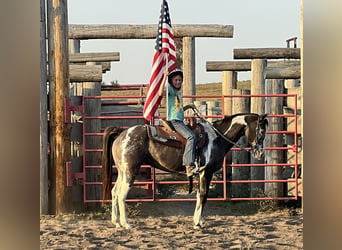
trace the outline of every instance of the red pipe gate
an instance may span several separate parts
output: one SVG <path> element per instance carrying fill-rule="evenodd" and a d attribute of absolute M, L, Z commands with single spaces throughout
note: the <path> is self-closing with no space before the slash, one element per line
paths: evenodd
<path fill-rule="evenodd" d="M 281 162 L 274 164 L 228 164 L 225 159 L 222 169 L 213 179 L 211 183 L 219 190 L 215 197 L 208 196 L 208 200 L 225 201 L 252 200 L 298 200 L 298 194 L 299 165 L 298 158 L 298 133 L 297 94 L 279 94 L 275 95 L 238 95 L 184 96 L 184 98 L 204 98 L 208 99 L 212 98 L 221 99 L 221 108 L 225 98 L 246 97 L 256 97 L 260 98 L 273 97 L 294 98 L 294 114 L 268 114 L 268 120 L 278 117 L 289 118 L 294 120 L 294 130 L 288 131 L 267 131 L 267 134 L 273 134 L 294 135 L 294 145 L 278 147 L 266 147 L 265 150 L 281 150 L 285 152 L 292 151 L 295 159 L 289 163 L 285 157 L 286 162 Z M 78 110 L 82 112 L 83 127 L 83 167 L 82 172 L 77 173 L 73 173 L 71 164 L 67 164 L 67 185 L 71 187 L 74 179 L 80 179 L 83 187 L 83 200 L 85 203 L 96 202 L 102 202 L 101 164 L 101 158 L 98 159 L 98 164 L 86 165 L 87 159 L 91 153 L 102 153 L 102 143 L 96 148 L 86 148 L 86 142 L 91 137 L 100 137 L 102 142 L 103 131 L 110 123 L 116 126 L 127 127 L 136 124 L 143 124 L 142 107 L 138 109 L 128 105 L 138 105 L 140 100 L 146 96 L 140 95 L 136 96 L 86 96 L 82 97 L 82 105 L 70 107 L 70 111 Z M 159 193 L 166 185 L 167 191 L 174 190 L 173 185 L 184 185 L 184 188 L 187 192 L 188 182 L 184 174 L 184 178 L 179 180 L 179 175 L 172 173 L 167 179 L 160 179 L 159 176 L 168 176 L 162 171 L 156 170 L 149 166 L 142 166 L 139 175 L 134 183 L 134 187 L 140 188 L 140 193 L 133 197 L 128 196 L 127 201 L 134 202 L 157 201 L 192 201 L 196 200 L 195 196 L 185 194 L 184 197 L 163 198 Z M 293 179 L 266 180 L 232 180 L 228 177 L 229 169 L 248 167 L 293 167 Z M 282 183 L 286 187 L 293 186 L 293 195 L 289 196 L 284 192 L 284 197 L 232 197 L 230 193 L 230 188 L 237 183 L 249 185 L 252 183 Z M 85 108 L 88 100 L 93 100 L 99 98 L 102 102 L 102 106 L 116 105 L 116 109 L 121 105 L 125 105 L 122 111 L 102 111 L 100 116 L 85 116 Z M 101 125 L 100 131 L 86 131 L 87 124 L 95 120 L 100 121 Z M 88 177 L 92 172 L 97 171 L 97 178 L 91 180 Z M 222 115 L 203 116 L 207 118 L 223 118 Z M 89 197 L 89 190 L 95 189 L 95 197 Z M 194 177 L 194 189 L 198 182 Z M 242 149 L 237 148 L 233 148 L 232 151 L 237 151 Z M 120 99 L 125 99 L 125 101 L 120 101 Z"/>

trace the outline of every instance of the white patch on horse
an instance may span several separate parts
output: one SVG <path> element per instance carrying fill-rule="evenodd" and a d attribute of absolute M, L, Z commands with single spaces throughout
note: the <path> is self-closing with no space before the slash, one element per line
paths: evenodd
<path fill-rule="evenodd" d="M 201 202 L 200 195 L 200 191 L 197 191 L 196 198 L 196 205 L 193 219 L 194 223 L 194 229 L 199 229 L 202 225 L 203 223 L 202 218 L 202 214 L 203 206 Z M 204 178 L 204 172 L 203 170 L 200 174 L 200 178 Z"/>
<path fill-rule="evenodd" d="M 128 222 L 127 214 L 125 208 L 125 201 L 127 197 L 128 192 L 130 188 L 127 178 L 126 174 L 124 174 L 123 181 L 121 185 L 120 184 L 120 188 L 118 196 L 118 203 L 120 214 L 120 221 L 121 225 L 127 229 L 130 229 L 131 227 L 131 226 Z"/>
<path fill-rule="evenodd" d="M 230 127 L 222 134 L 227 135 L 230 130 L 234 124 L 238 123 L 239 124 L 243 125 L 247 125 L 247 122 L 245 120 L 245 116 L 238 116 L 233 118 L 230 126 Z"/>
<path fill-rule="evenodd" d="M 134 149 L 135 145 L 134 143 L 129 143 L 131 142 L 131 138 L 133 134 L 134 136 L 134 127 L 130 127 L 132 128 L 128 128 L 127 132 L 124 139 L 123 139 L 121 148 L 124 150 L 122 150 L 122 154 L 123 156 L 127 155 L 127 152 L 132 151 L 130 150 Z"/>
<path fill-rule="evenodd" d="M 208 145 L 205 149 L 203 153 L 205 160 L 205 165 L 209 162 L 211 157 L 211 153 L 213 152 L 213 146 L 214 148 L 213 142 L 217 137 L 217 136 L 215 132 L 212 128 L 212 127 L 207 124 L 207 123 L 203 123 L 205 124 L 202 124 L 204 128 L 207 133 L 208 139 Z"/>

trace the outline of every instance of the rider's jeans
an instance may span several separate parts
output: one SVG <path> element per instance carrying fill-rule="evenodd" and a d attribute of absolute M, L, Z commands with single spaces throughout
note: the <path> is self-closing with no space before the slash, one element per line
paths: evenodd
<path fill-rule="evenodd" d="M 186 126 L 183 121 L 176 120 L 172 120 L 169 122 L 171 122 L 177 132 L 179 132 L 187 141 L 184 152 L 183 157 L 183 165 L 185 166 L 194 165 L 195 159 L 196 141 L 196 137 L 189 127 Z"/>

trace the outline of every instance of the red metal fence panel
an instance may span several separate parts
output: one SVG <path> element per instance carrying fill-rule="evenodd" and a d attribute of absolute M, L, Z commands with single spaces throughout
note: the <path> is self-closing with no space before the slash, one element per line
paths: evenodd
<path fill-rule="evenodd" d="M 234 96 L 230 95 L 200 96 L 184 96 L 184 98 L 204 98 L 208 99 L 213 98 L 221 100 L 221 108 L 224 98 L 247 97 L 257 97 L 261 98 L 270 97 L 275 97 L 294 98 L 295 107 L 293 114 L 268 114 L 269 119 L 276 117 L 293 118 L 295 123 L 294 130 L 290 131 L 268 131 L 267 134 L 292 134 L 294 137 L 294 144 L 281 147 L 266 147 L 265 150 L 275 150 L 290 151 L 294 152 L 294 161 L 290 163 L 286 161 L 273 164 L 235 164 L 224 162 L 222 168 L 215 176 L 212 182 L 213 189 L 215 189 L 214 195 L 209 195 L 208 200 L 225 201 L 258 200 L 298 200 L 298 186 L 299 172 L 298 151 L 298 135 L 297 124 L 298 120 L 297 107 L 297 95 L 280 94 L 276 95 L 242 95 Z M 88 171 L 93 170 L 101 171 L 102 166 L 100 160 L 98 165 L 85 165 L 87 155 L 93 152 L 102 152 L 102 145 L 98 145 L 97 149 L 90 149 L 86 148 L 86 141 L 89 136 L 102 136 L 104 128 L 111 124 L 122 127 L 128 127 L 134 124 L 143 124 L 142 110 L 142 106 L 136 107 L 144 96 L 142 94 L 135 96 L 87 96 L 83 97 L 83 157 L 83 173 L 72 174 L 69 166 L 69 176 L 68 181 L 71 182 L 73 177 L 82 179 L 83 187 L 83 201 L 87 203 L 94 202 L 102 202 L 102 199 L 89 199 L 86 191 L 93 186 L 102 186 L 102 181 L 87 181 L 87 175 Z M 166 201 L 192 201 L 196 200 L 194 194 L 189 196 L 186 192 L 188 182 L 186 177 L 182 178 L 176 174 L 169 175 L 162 171 L 156 170 L 149 166 L 142 166 L 139 178 L 133 183 L 136 188 L 136 195 L 132 194 L 126 201 L 131 202 Z M 294 195 L 290 196 L 285 194 L 283 197 L 232 197 L 230 191 L 233 184 L 248 184 L 253 183 L 282 183 L 285 185 L 294 184 Z M 293 179 L 269 180 L 232 180 L 227 173 L 233 168 L 258 167 L 289 167 L 293 168 Z M 116 106 L 127 107 L 120 110 L 117 110 L 103 111 L 100 116 L 92 117 L 88 117 L 84 115 L 84 106 L 87 99 L 101 99 L 104 106 L 118 107 Z M 90 132 L 86 132 L 85 128 L 88 120 L 99 119 L 102 123 L 101 131 Z M 184 191 L 179 195 L 175 194 L 176 186 Z M 222 115 L 203 116 L 209 118 L 222 118 Z M 238 151 L 242 149 L 233 147 L 232 151 Z M 194 186 L 196 188 L 197 181 L 195 179 Z M 112 170 L 115 171 L 115 165 Z M 168 178 L 159 178 L 165 176 Z"/>

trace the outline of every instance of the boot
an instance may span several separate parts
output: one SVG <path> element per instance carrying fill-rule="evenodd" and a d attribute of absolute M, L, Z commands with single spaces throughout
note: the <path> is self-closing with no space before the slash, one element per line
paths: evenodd
<path fill-rule="evenodd" d="M 194 165 L 187 165 L 186 167 L 186 171 L 187 177 L 189 177 L 193 176 L 193 175 L 198 173 L 198 168 L 196 163 L 192 164 Z"/>
<path fill-rule="evenodd" d="M 189 177 L 193 176 L 196 172 L 195 166 L 191 166 L 189 165 L 187 166 L 186 167 L 186 173 L 187 177 Z"/>

